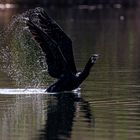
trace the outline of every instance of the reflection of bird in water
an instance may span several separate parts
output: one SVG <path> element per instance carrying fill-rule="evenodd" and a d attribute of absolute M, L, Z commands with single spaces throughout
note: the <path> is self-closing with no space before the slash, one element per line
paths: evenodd
<path fill-rule="evenodd" d="M 40 23 L 40 27 L 38 26 L 29 18 L 27 25 L 34 38 L 39 44 L 46 56 L 46 59 L 48 67 L 48 71 L 49 75 L 53 77 L 59 79 L 47 89 L 47 92 L 53 92 L 70 91 L 75 89 L 79 87 L 79 86 L 86 78 L 89 74 L 90 70 L 95 63 L 99 55 L 95 54 L 91 55 L 84 69 L 81 73 L 77 73 L 77 72 L 74 60 L 72 48 L 72 43 L 71 39 L 67 36 L 55 21 L 49 17 L 47 13 L 42 9 L 41 8 L 37 10 L 35 9 L 34 11 Z"/>
<path fill-rule="evenodd" d="M 48 99 L 48 104 L 46 118 L 46 122 L 43 129 L 41 130 L 40 131 L 41 135 L 40 136 L 40 140 L 62 140 L 71 139 L 73 130 L 74 124 L 76 121 L 76 117 L 81 114 L 83 115 L 79 117 L 78 117 L 77 121 L 82 124 L 82 120 L 86 121 L 85 123 L 89 126 L 89 130 L 95 127 L 95 120 L 90 107 L 90 104 L 82 98 L 76 96 L 78 95 L 71 92 L 70 92 L 66 94 L 64 93 L 62 93 L 54 95 L 53 94 L 53 99 L 52 96 L 51 94 L 51 98 L 50 103 Z M 53 100 L 53 102 L 52 103 L 52 98 Z M 80 121 L 79 119 L 80 117 Z"/>

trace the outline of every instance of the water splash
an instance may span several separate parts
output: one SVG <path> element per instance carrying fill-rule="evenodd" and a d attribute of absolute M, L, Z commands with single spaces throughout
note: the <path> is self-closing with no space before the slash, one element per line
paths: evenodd
<path fill-rule="evenodd" d="M 0 34 L 0 45 L 1 47 L 0 56 L 1 70 L 7 73 L 12 79 L 16 81 L 18 87 L 39 87 L 43 85 L 46 85 L 48 78 L 47 70 L 47 66 L 45 60 L 45 58 L 41 50 L 38 46 L 38 45 L 31 36 L 30 32 L 26 26 L 26 19 L 27 21 L 29 17 L 33 22 L 38 23 L 38 19 L 36 18 L 37 12 L 32 11 L 34 10 L 30 10 L 24 13 L 13 17 L 10 23 L 7 28 L 3 30 Z M 35 10 L 38 11 L 38 9 Z"/>
<path fill-rule="evenodd" d="M 59 92 L 55 92 L 49 93 L 51 92 L 46 92 L 46 89 L 42 88 L 25 88 L 27 89 L 23 88 L 0 88 L 0 95 L 28 95 L 35 94 L 33 95 L 37 94 L 40 95 L 38 94 L 48 95 L 52 95 L 67 94 L 71 94 L 76 95 L 74 96 L 80 99 L 81 97 L 81 95 L 80 88 L 76 89 L 72 91 Z"/>

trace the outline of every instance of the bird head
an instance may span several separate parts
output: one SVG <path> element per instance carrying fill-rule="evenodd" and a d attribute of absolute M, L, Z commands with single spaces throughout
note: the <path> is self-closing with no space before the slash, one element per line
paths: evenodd
<path fill-rule="evenodd" d="M 99 54 L 92 54 L 89 61 L 90 61 L 91 64 L 95 64 L 97 59 L 99 58 Z"/>

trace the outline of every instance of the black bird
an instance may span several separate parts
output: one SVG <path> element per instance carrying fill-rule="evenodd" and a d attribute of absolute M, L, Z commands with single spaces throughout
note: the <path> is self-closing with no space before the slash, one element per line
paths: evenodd
<path fill-rule="evenodd" d="M 58 79 L 55 83 L 50 86 L 46 91 L 49 92 L 54 92 L 71 91 L 79 87 L 79 86 L 86 78 L 89 74 L 90 71 L 92 67 L 95 63 L 98 57 L 98 54 L 93 54 L 89 59 L 83 71 L 79 73 L 76 69 L 72 48 L 72 43 L 71 39 L 67 36 L 58 24 L 48 15 L 44 9 L 40 8 L 39 10 L 35 10 L 35 13 L 37 17 L 39 22 L 39 26 L 35 23 L 34 23 L 30 17 L 28 21 L 27 20 L 27 25 L 34 38 L 39 44 L 45 54 L 48 67 L 48 74 L 54 78 Z"/>

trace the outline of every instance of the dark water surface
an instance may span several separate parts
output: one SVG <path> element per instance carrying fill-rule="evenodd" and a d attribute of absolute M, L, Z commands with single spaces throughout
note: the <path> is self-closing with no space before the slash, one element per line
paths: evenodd
<path fill-rule="evenodd" d="M 100 53 L 101 55 L 99 60 L 96 65 L 92 70 L 90 75 L 82 85 L 79 95 L 71 93 L 51 94 L 53 95 L 44 94 L 44 89 L 52 80 L 51 78 L 43 76 L 44 72 L 42 68 L 38 69 L 38 63 L 42 65 L 41 61 L 34 61 L 39 54 L 35 55 L 33 54 L 39 51 L 32 48 L 21 50 L 21 46 L 30 46 L 29 44 L 25 45 L 24 36 L 22 39 L 17 37 L 17 32 L 14 31 L 11 36 L 5 37 L 1 32 L 1 47 L 0 49 L 2 53 L 0 61 L 1 65 L 0 76 L 0 140 L 42 140 L 46 139 L 61 140 L 69 139 L 74 140 L 140 140 L 140 66 L 139 60 L 140 60 L 140 13 L 139 9 L 132 9 L 128 10 L 118 9 L 105 9 L 94 11 L 95 10 L 63 9 L 53 9 L 48 11 L 58 22 L 60 24 L 73 40 L 75 61 L 76 59 L 77 68 L 82 69 L 90 55 L 93 53 Z M 10 25 L 10 16 L 23 12 L 24 10 L 18 10 L 0 11 L 0 29 L 5 30 L 3 26 L 14 27 Z M 12 41 L 10 48 L 9 41 L 12 37 Z M 15 32 L 16 37 L 13 36 Z M 19 28 L 18 32 L 21 32 Z"/>

